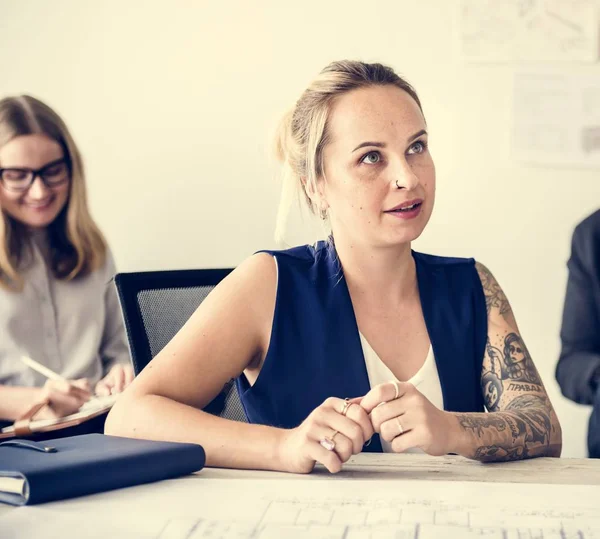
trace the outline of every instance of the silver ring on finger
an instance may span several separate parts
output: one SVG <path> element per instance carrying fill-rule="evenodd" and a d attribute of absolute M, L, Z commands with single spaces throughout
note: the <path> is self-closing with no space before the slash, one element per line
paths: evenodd
<path fill-rule="evenodd" d="M 396 421 L 399 428 L 399 435 L 402 435 L 404 433 L 404 429 L 398 417 L 396 417 Z"/>

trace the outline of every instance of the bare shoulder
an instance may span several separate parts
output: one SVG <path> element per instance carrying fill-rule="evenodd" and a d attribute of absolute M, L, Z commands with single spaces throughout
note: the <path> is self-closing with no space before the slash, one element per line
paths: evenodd
<path fill-rule="evenodd" d="M 237 333 L 256 332 L 262 336 L 270 330 L 275 306 L 277 287 L 277 268 L 275 260 L 271 255 L 264 253 L 258 253 L 248 258 L 239 265 L 224 279 L 219 283 L 202 303 L 193 318 L 197 320 L 204 320 L 203 324 L 213 327 L 217 323 L 229 325 L 236 328 Z"/>
<path fill-rule="evenodd" d="M 271 255 L 264 253 L 258 253 L 248 258 L 232 271 L 215 289 L 212 293 L 225 298 L 235 294 L 236 302 L 242 299 L 247 300 L 252 300 L 252 305 L 256 301 L 261 302 L 274 298 L 276 290 L 277 276 L 277 269 L 275 260 Z"/>

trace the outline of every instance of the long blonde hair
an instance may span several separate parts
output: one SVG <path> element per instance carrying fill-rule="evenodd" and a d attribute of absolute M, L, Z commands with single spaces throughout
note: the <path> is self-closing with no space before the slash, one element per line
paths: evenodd
<path fill-rule="evenodd" d="M 350 91 L 371 86 L 393 85 L 409 94 L 415 101 L 422 112 L 422 106 L 415 90 L 408 82 L 395 73 L 392 68 L 378 63 L 366 63 L 358 61 L 345 60 L 333 62 L 325 67 L 304 92 L 291 110 L 283 117 L 276 134 L 275 150 L 278 160 L 283 164 L 282 177 L 282 188 L 275 233 L 276 240 L 281 243 L 283 239 L 289 211 L 294 199 L 299 191 L 303 194 L 302 199 L 313 214 L 320 215 L 321 211 L 308 193 L 317 193 L 317 180 L 323 173 L 323 151 L 328 141 L 327 122 L 331 107 L 335 99 Z"/>
<path fill-rule="evenodd" d="M 86 275 L 102 266 L 106 259 L 107 245 L 99 229 L 90 215 L 87 202 L 83 163 L 80 153 L 64 122 L 51 108 L 37 99 L 26 95 L 0 99 L 0 148 L 19 135 L 43 134 L 57 142 L 62 148 L 70 173 L 69 192 L 66 204 L 54 221 L 48 228 L 51 259 L 51 270 L 57 278 L 67 280 Z M 3 211 L 0 220 L 0 287 L 20 291 L 23 287 L 23 279 L 19 272 L 28 243 L 29 234 L 25 226 Z"/>

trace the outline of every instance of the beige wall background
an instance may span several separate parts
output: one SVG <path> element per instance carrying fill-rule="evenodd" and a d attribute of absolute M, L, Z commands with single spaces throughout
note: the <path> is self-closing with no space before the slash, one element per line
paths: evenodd
<path fill-rule="evenodd" d="M 563 456 L 585 457 L 585 435 L 589 410 L 564 400 L 553 377 L 559 350 L 559 332 L 571 232 L 576 223 L 600 205 L 600 170 L 533 166 L 515 162 L 510 156 L 511 98 L 514 65 L 465 65 L 454 49 L 454 0 L 357 2 L 352 0 L 254 1 L 126 0 L 0 0 L 0 95 L 30 93 L 48 102 L 65 118 L 81 148 L 87 167 L 91 210 L 108 238 L 120 271 L 233 266 L 258 249 L 275 247 L 273 232 L 279 189 L 270 155 L 270 135 L 281 113 L 292 104 L 311 77 L 333 59 L 350 58 L 389 63 L 416 86 L 424 105 L 438 177 L 437 205 L 426 233 L 415 243 L 415 249 L 444 255 L 473 256 L 490 267 L 508 295 L 526 341 L 542 375 L 564 429 Z M 315 227 L 295 213 L 289 225 L 288 244 L 310 241 Z M 598 66 L 579 67 L 568 65 L 558 68 L 562 72 L 597 72 Z"/>

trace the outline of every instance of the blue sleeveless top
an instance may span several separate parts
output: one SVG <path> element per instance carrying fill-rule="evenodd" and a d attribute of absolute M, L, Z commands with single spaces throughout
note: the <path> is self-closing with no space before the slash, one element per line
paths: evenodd
<path fill-rule="evenodd" d="M 315 247 L 307 245 L 282 251 L 265 251 L 276 258 L 278 273 L 276 300 L 270 344 L 260 374 L 254 385 L 250 386 L 243 373 L 235 382 L 249 422 L 284 428 L 295 428 L 317 407 L 329 397 L 355 397 L 365 395 L 370 389 L 367 371 L 351 299 L 335 249 L 330 242 L 319 242 Z M 447 258 L 413 252 L 423 313 L 435 357 L 446 411 L 465 412 L 484 412 L 484 405 L 480 381 L 487 334 L 487 314 L 484 293 L 473 259 Z M 364 451 L 381 451 L 380 439 L 376 435 Z"/>

